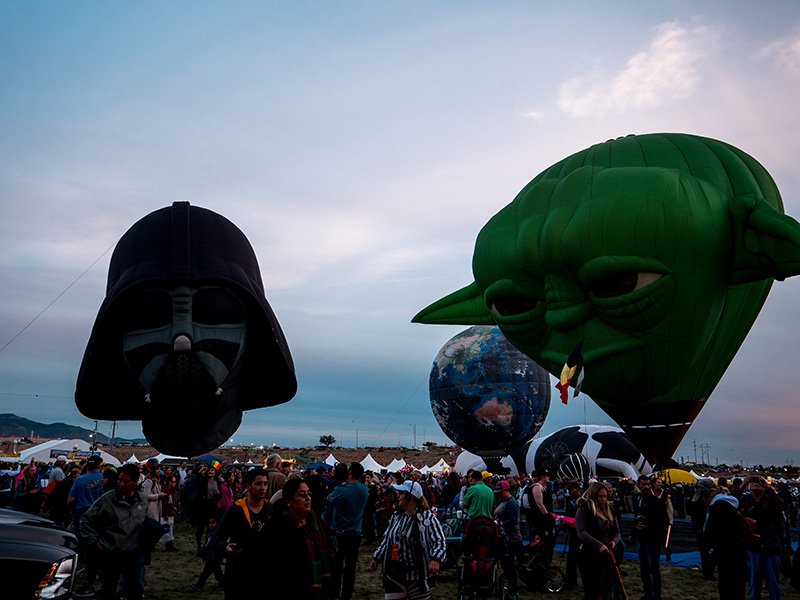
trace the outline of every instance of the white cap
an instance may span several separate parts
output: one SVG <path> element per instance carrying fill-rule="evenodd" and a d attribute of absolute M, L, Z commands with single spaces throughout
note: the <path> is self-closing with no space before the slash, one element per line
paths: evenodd
<path fill-rule="evenodd" d="M 413 496 L 418 499 L 423 496 L 423 492 L 422 488 L 419 483 L 408 480 L 403 483 L 404 484 L 391 486 L 398 491 L 403 492 L 409 493 Z"/>

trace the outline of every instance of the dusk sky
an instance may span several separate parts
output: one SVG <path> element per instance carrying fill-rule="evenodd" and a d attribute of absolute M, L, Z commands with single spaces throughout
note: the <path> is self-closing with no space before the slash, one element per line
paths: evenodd
<path fill-rule="evenodd" d="M 466 327 L 410 324 L 410 318 L 431 302 L 471 282 L 471 255 L 479 229 L 541 170 L 586 146 L 632 133 L 685 132 L 724 140 L 757 158 L 776 179 L 788 214 L 800 219 L 800 4 L 793 0 L 760 3 L 731 1 L 653 3 L 633 2 L 216 2 L 60 3 L 33 1 L 4 2 L 0 26 L 0 308 L 0 410 L 40 421 L 94 426 L 75 409 L 73 395 L 79 366 L 104 290 L 111 249 L 123 233 L 142 216 L 181 199 L 220 213 L 243 229 L 258 256 L 268 299 L 285 332 L 296 366 L 300 391 L 290 404 L 248 412 L 233 441 L 246 444 L 313 445 L 323 433 L 359 445 L 411 445 L 416 424 L 417 443 L 446 441 L 431 412 L 427 388 L 431 363 L 444 343 Z M 694 459 L 693 443 L 708 444 L 710 461 L 800 465 L 799 278 L 776 283 L 753 329 L 675 456 Z M 555 398 L 542 433 L 574 424 L 614 424 L 591 400 L 580 397 L 565 407 Z M 141 437 L 140 423 L 119 423 L 118 436 Z M 100 430 L 110 434 L 111 422 L 100 422 Z"/>

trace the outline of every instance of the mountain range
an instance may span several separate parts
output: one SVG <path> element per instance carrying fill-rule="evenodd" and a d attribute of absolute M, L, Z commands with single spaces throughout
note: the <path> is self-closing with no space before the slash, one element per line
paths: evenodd
<path fill-rule="evenodd" d="M 62 423 L 43 424 L 14 414 L 6 413 L 0 415 L 0 436 L 7 436 L 30 437 L 32 432 L 34 437 L 48 438 L 79 439 L 91 442 L 92 430 Z M 115 438 L 115 444 L 122 443 L 147 443 L 144 439 L 129 440 L 121 438 Z M 97 443 L 102 444 L 107 444 L 111 441 L 107 435 L 97 432 Z"/>

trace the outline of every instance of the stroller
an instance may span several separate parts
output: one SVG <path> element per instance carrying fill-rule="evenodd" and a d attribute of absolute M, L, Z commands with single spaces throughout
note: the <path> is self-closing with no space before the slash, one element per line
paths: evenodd
<path fill-rule="evenodd" d="M 458 600 L 485 598 L 494 598 L 502 600 L 504 592 L 502 582 L 497 580 L 498 560 L 508 552 L 505 539 L 502 535 L 498 526 L 490 517 L 478 515 L 467 521 L 464 531 L 462 545 L 462 567 L 458 587 Z"/>

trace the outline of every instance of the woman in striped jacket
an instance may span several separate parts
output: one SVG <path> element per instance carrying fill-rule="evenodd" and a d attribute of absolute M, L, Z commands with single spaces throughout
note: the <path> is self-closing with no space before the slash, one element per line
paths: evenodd
<path fill-rule="evenodd" d="M 386 600 L 428 600 L 431 596 L 432 588 L 435 583 L 433 577 L 438 573 L 440 564 L 444 560 L 446 549 L 445 537 L 436 515 L 430 510 L 420 485 L 409 480 L 402 484 L 393 486 L 399 493 L 397 504 L 399 509 L 390 522 L 379 547 L 374 554 L 370 569 L 376 570 L 380 561 L 381 565 Z"/>

